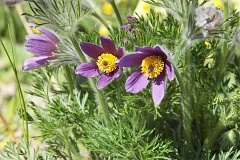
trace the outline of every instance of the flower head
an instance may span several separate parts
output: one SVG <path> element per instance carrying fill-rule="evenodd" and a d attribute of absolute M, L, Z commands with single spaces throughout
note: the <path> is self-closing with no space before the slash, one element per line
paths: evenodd
<path fill-rule="evenodd" d="M 33 57 L 28 59 L 24 62 L 24 66 L 22 69 L 22 71 L 26 71 L 34 69 L 36 67 L 41 67 L 49 63 L 50 60 L 56 59 L 56 56 L 52 53 L 57 52 L 57 46 L 60 42 L 56 35 L 50 31 L 46 29 L 42 28 L 38 28 L 38 29 L 40 32 L 40 34 L 36 34 L 28 35 L 26 37 L 26 42 L 25 46 L 26 50 L 36 55 L 38 57 Z"/>
<path fill-rule="evenodd" d="M 207 6 L 209 7 L 198 7 L 196 10 L 196 19 L 195 17 L 196 22 L 196 26 L 201 27 L 203 28 L 203 32 L 204 36 L 208 35 L 211 31 L 212 30 L 216 28 L 222 23 L 223 19 L 223 13 L 212 6 Z"/>
<path fill-rule="evenodd" d="M 152 96 L 155 103 L 158 104 L 160 103 L 164 96 L 165 86 L 166 72 L 168 76 L 168 78 L 171 82 L 174 78 L 174 72 L 172 64 L 167 60 L 167 55 L 161 50 L 159 46 L 155 46 L 157 47 L 145 47 L 141 48 L 139 47 L 135 47 L 135 51 L 140 53 L 130 54 L 125 56 L 120 59 L 116 64 L 121 67 L 128 67 L 139 66 L 140 68 L 133 72 L 128 78 L 125 84 L 125 87 L 127 91 L 133 93 L 137 93 L 139 92 L 147 86 L 150 81 L 152 81 Z"/>
<path fill-rule="evenodd" d="M 96 61 L 92 62 L 88 62 L 80 65 L 76 68 L 75 73 L 81 75 L 85 77 L 93 77 L 97 76 L 101 74 L 102 75 L 100 79 L 98 80 L 97 85 L 98 88 L 101 89 L 105 87 L 108 84 L 114 79 L 118 77 L 121 73 L 121 69 L 117 66 L 116 66 L 115 62 L 122 57 L 124 53 L 124 49 L 120 47 L 117 50 L 113 42 L 109 39 L 101 35 L 100 39 L 101 41 L 102 47 L 99 46 L 88 42 L 81 42 L 80 44 L 81 50 Z"/>
<path fill-rule="evenodd" d="M 135 17 L 130 15 L 129 13 L 127 16 L 128 21 L 131 22 L 136 22 L 136 18 Z"/>

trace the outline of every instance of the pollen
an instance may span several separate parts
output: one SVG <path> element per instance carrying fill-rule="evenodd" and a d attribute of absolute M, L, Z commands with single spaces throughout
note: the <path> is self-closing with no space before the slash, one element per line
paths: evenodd
<path fill-rule="evenodd" d="M 115 65 L 115 61 L 119 60 L 117 58 L 117 57 L 109 53 L 105 53 L 101 54 L 98 58 L 97 62 L 96 62 L 100 70 L 106 73 L 109 73 L 117 69 L 117 66 Z"/>
<path fill-rule="evenodd" d="M 142 67 L 141 70 L 143 74 L 150 78 L 155 78 L 157 77 L 163 72 L 164 68 L 164 62 L 160 56 L 156 56 L 154 55 L 155 56 L 150 56 L 146 58 L 142 61 L 141 66 Z"/>

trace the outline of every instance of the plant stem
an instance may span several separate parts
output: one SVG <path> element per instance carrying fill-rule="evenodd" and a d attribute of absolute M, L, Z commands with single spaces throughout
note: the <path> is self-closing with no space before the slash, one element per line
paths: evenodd
<path fill-rule="evenodd" d="M 73 92 L 74 88 L 74 83 L 72 75 L 70 69 L 68 65 L 65 65 L 64 67 L 66 74 L 66 78 L 68 82 L 69 86 L 69 88 L 71 96 L 75 95 L 74 94 Z"/>
<path fill-rule="evenodd" d="M 194 102 L 194 92 L 192 82 L 191 76 L 190 76 L 192 71 L 191 70 L 191 56 L 189 52 L 185 52 L 185 64 L 186 68 L 185 75 L 185 80 L 187 84 L 185 85 L 186 87 L 186 95 L 185 100 L 186 98 L 185 111 L 184 115 L 185 123 L 185 137 L 188 143 L 190 144 L 191 140 L 191 125 L 192 121 L 191 119 L 190 112 L 192 105 L 193 100 Z"/>
<path fill-rule="evenodd" d="M 7 56 L 13 70 L 16 80 L 19 92 L 21 105 L 24 111 L 25 124 L 25 128 L 23 124 L 23 127 L 25 139 L 27 140 L 28 143 L 29 134 L 28 125 L 28 121 L 26 107 L 25 101 L 23 95 L 23 94 L 20 83 L 18 76 L 17 70 L 15 65 L 15 61 L 11 59 L 11 58 L 5 46 L 2 41 L 2 39 L 0 39 L 1 44 Z"/>
<path fill-rule="evenodd" d="M 109 30 L 111 29 L 111 28 L 101 16 L 95 12 L 92 12 L 92 15 L 96 18 Z"/>
<path fill-rule="evenodd" d="M 226 58 L 227 52 L 227 41 L 226 41 L 228 38 L 228 25 L 230 25 L 226 22 L 224 26 L 224 30 L 225 32 L 224 36 L 224 40 L 222 48 L 222 52 L 220 58 L 219 68 L 218 75 L 218 82 L 220 82 L 220 80 L 223 74 L 225 67 Z M 225 21 L 228 19 L 229 15 L 229 8 L 228 3 L 229 3 L 228 1 L 224 1 L 224 17 Z"/>
<path fill-rule="evenodd" d="M 106 125 L 109 121 L 109 118 L 106 106 L 107 106 L 104 100 L 102 99 L 104 98 L 102 94 L 98 89 L 96 85 L 96 80 L 93 78 L 89 78 L 89 83 L 94 92 L 95 92 L 96 100 L 98 103 L 99 107 L 99 111 L 102 112 Z M 85 63 L 87 61 L 85 57 L 80 49 L 80 48 L 75 38 L 76 37 L 70 36 L 71 42 L 72 42 L 74 47 L 78 53 L 79 57 L 80 57 L 81 63 Z"/>
<path fill-rule="evenodd" d="M 112 6 L 115 13 L 120 26 L 123 26 L 123 24 L 120 14 L 116 5 L 114 1 L 115 0 L 108 0 L 108 1 L 111 5 Z"/>
<path fill-rule="evenodd" d="M 78 54 L 81 61 L 81 63 L 85 63 L 87 61 L 85 57 L 80 49 L 79 45 L 76 40 L 74 36 L 71 35 L 69 36 L 72 43 L 74 47 Z"/>
<path fill-rule="evenodd" d="M 29 26 L 25 16 L 21 14 L 23 14 L 24 13 L 20 4 L 18 4 L 14 7 L 16 7 L 16 10 L 20 18 L 25 29 L 28 35 L 29 34 L 33 34 L 33 32 Z"/>
<path fill-rule="evenodd" d="M 63 135 L 64 133 L 63 138 L 68 147 L 68 151 L 71 151 L 73 154 L 76 160 L 80 160 L 80 158 L 77 152 L 73 146 L 72 148 L 72 146 L 68 139 L 69 139 L 67 134 L 64 132 Z M 69 158 L 70 156 L 72 160 L 71 154 L 72 153 L 69 153 Z"/>
<path fill-rule="evenodd" d="M 12 136 L 16 144 L 18 144 L 18 140 L 16 138 L 14 134 L 5 120 L 1 114 L 0 113 L 0 118 L 8 130 Z"/>
<path fill-rule="evenodd" d="M 185 138 L 188 143 L 190 142 L 190 125 L 191 127 L 189 120 L 189 112 L 187 98 L 188 100 L 187 94 L 187 90 L 182 80 L 182 79 L 181 75 L 180 75 L 178 70 L 175 65 L 173 65 L 175 74 L 181 91 L 182 99 L 183 99 L 182 102 L 183 104 L 181 105 L 182 107 L 183 124 L 185 131 Z M 177 137 L 180 138 L 182 137 Z"/>

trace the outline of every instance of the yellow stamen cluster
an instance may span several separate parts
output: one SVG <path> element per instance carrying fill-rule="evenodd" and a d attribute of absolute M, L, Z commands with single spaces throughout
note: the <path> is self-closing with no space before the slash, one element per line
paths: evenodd
<path fill-rule="evenodd" d="M 98 58 L 97 62 L 96 62 L 100 70 L 106 73 L 109 73 L 115 70 L 118 67 L 115 65 L 115 61 L 117 61 L 117 57 L 109 53 L 104 53 L 102 54 L 101 54 Z"/>
<path fill-rule="evenodd" d="M 150 56 L 146 58 L 142 61 L 141 66 L 142 67 L 141 70 L 143 74 L 150 78 L 155 78 L 159 76 L 164 69 L 164 62 L 160 56 L 157 56 L 153 55 L 155 56 Z"/>

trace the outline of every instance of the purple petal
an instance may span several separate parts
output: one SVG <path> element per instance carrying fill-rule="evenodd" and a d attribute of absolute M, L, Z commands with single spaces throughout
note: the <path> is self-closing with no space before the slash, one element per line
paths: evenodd
<path fill-rule="evenodd" d="M 155 53 L 162 57 L 163 60 L 165 61 L 167 59 L 167 55 L 161 50 L 159 46 L 158 46 L 154 47 L 154 49 Z"/>
<path fill-rule="evenodd" d="M 124 54 L 124 48 L 120 47 L 119 47 L 117 52 L 116 55 L 119 60 Z"/>
<path fill-rule="evenodd" d="M 122 71 L 122 70 L 119 66 L 118 69 L 113 72 L 113 77 L 115 78 L 117 78 L 121 75 Z"/>
<path fill-rule="evenodd" d="M 129 41 L 129 40 L 125 38 L 123 41 L 123 44 L 127 44 Z"/>
<path fill-rule="evenodd" d="M 153 80 L 152 85 L 152 96 L 153 100 L 157 105 L 160 104 L 160 103 L 162 100 L 164 96 L 165 88 L 165 74 L 163 71 L 157 78 Z"/>
<path fill-rule="evenodd" d="M 79 74 L 85 77 L 93 77 L 98 76 L 101 72 L 98 67 L 96 63 L 94 62 L 86 62 L 88 63 L 84 63 L 78 66 L 75 71 L 76 74 Z"/>
<path fill-rule="evenodd" d="M 112 80 L 116 78 L 120 75 L 119 71 L 115 72 L 113 72 L 108 74 L 104 73 L 102 75 L 98 81 L 97 84 L 98 89 L 101 89 L 108 85 Z"/>
<path fill-rule="evenodd" d="M 168 78 L 171 82 L 174 78 L 175 73 L 174 75 L 174 69 L 171 63 L 171 61 L 170 63 L 167 59 L 165 62 L 166 71 L 168 76 Z"/>
<path fill-rule="evenodd" d="M 51 56 L 52 54 L 52 52 L 56 52 L 57 50 L 56 44 L 52 43 L 50 39 L 37 34 L 34 34 L 26 36 L 26 41 L 27 39 L 25 46 L 26 50 L 38 56 Z"/>
<path fill-rule="evenodd" d="M 82 42 L 81 41 L 80 46 L 83 52 L 87 54 L 89 56 L 96 60 L 98 59 L 98 55 L 99 56 L 103 53 L 105 53 L 105 50 L 99 46 L 88 42 Z"/>
<path fill-rule="evenodd" d="M 141 73 L 141 69 L 138 69 L 129 76 L 125 84 L 125 87 L 127 91 L 133 93 L 137 93 L 141 91 L 142 89 L 146 88 L 147 84 L 148 86 L 149 81 L 148 77 Z"/>
<path fill-rule="evenodd" d="M 128 24 L 127 25 L 123 25 L 122 28 L 124 31 L 128 31 L 127 30 L 131 31 L 134 27 Z"/>
<path fill-rule="evenodd" d="M 151 47 L 134 47 L 135 51 L 137 52 L 148 53 L 154 55 L 156 54 L 155 50 Z"/>
<path fill-rule="evenodd" d="M 60 42 L 58 38 L 55 34 L 48 30 L 43 28 L 38 28 L 39 31 L 44 35 L 50 39 L 57 44 Z"/>
<path fill-rule="evenodd" d="M 136 22 L 136 18 L 135 17 L 130 15 L 129 13 L 127 16 L 128 21 L 131 22 Z"/>
<path fill-rule="evenodd" d="M 41 56 L 43 57 L 33 57 L 26 60 L 25 59 L 24 66 L 22 69 L 22 71 L 28 71 L 33 69 L 37 67 L 41 67 L 45 65 L 46 64 L 48 64 L 49 57 L 45 56 Z"/>
<path fill-rule="evenodd" d="M 131 54 L 123 56 L 117 63 L 116 61 L 116 65 L 123 67 L 126 67 L 137 66 L 141 65 L 143 59 L 149 56 L 151 56 L 151 54 L 149 53 L 134 53 L 136 54 Z"/>
<path fill-rule="evenodd" d="M 115 45 L 114 45 L 113 41 L 112 41 L 108 38 L 104 37 L 106 36 L 101 36 L 100 38 L 102 46 L 105 50 L 107 52 L 111 54 L 116 55 L 117 50 L 116 49 Z"/>

